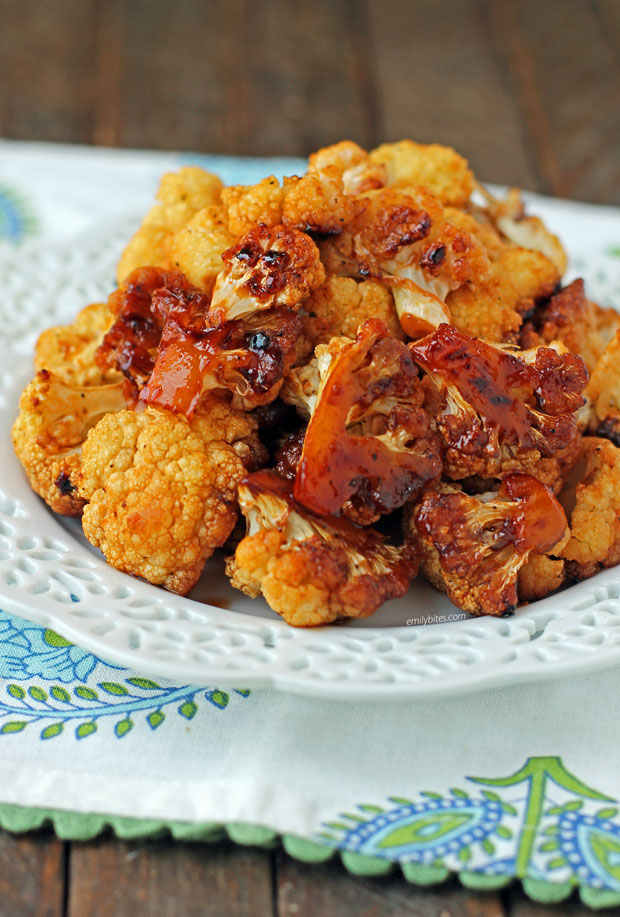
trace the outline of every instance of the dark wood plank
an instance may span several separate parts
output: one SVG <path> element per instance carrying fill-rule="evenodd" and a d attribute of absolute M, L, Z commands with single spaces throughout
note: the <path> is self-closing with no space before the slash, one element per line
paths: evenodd
<path fill-rule="evenodd" d="M 485 18 L 477 2 L 463 3 L 459 0 L 437 0 L 432 4 L 419 0 L 374 0 L 369 7 L 372 40 L 375 52 L 386 138 L 392 140 L 408 137 L 424 142 L 441 142 L 453 146 L 469 158 L 477 175 L 484 180 L 510 183 L 533 189 L 541 187 L 538 174 L 531 162 L 521 128 L 519 109 L 513 99 L 505 62 L 494 51 L 489 40 Z"/>
<path fill-rule="evenodd" d="M 0 831 L 0 917 L 60 917 L 63 913 L 65 845 L 49 833 L 36 834 L 31 836 L 20 836 Z"/>
<path fill-rule="evenodd" d="M 263 0 L 259 3 L 228 0 L 201 5 L 192 0 L 179 0 L 174 4 L 153 4 L 147 0 L 138 0 L 124 6 L 122 144 L 260 155 L 305 153 L 345 135 L 367 143 L 377 116 L 364 33 L 359 16 L 351 18 L 350 3 L 343 0 L 296 0 L 291 4 L 278 0 Z"/>
<path fill-rule="evenodd" d="M 133 917 L 144 914 L 162 917 L 260 917 L 273 914 L 272 875 L 272 854 L 268 850 L 221 845 L 176 843 L 168 840 L 148 842 L 124 842 L 109 838 L 71 846 L 68 897 L 68 917 Z"/>
<path fill-rule="evenodd" d="M 590 0 L 590 4 L 594 14 L 598 22 L 603 40 L 608 44 L 616 62 L 616 69 L 620 68 L 620 5 L 614 0 Z"/>
<path fill-rule="evenodd" d="M 424 889 L 409 884 L 398 871 L 388 877 L 364 879 L 350 875 L 338 861 L 331 861 L 327 864 L 310 866 L 296 861 L 279 852 L 277 856 L 276 887 L 278 917 L 337 917 L 349 916 L 362 917 L 505 917 L 506 913 L 499 894 L 478 894 L 467 890 L 454 881 L 434 888 Z"/>
<path fill-rule="evenodd" d="M 522 0 L 518 5 L 508 0 L 484 0 L 499 57 L 508 59 L 528 136 L 529 146 L 535 156 L 543 181 L 543 190 L 562 196 L 610 203 L 620 203 L 620 77 L 612 50 L 590 5 L 582 0 L 548 0 Z"/>
<path fill-rule="evenodd" d="M 13 0 L 0 0 L 0 135 L 11 138 L 55 140 L 69 142 L 90 142 L 92 134 L 93 71 L 92 67 L 94 32 L 94 0 L 49 0 L 45 3 L 20 3 Z"/>

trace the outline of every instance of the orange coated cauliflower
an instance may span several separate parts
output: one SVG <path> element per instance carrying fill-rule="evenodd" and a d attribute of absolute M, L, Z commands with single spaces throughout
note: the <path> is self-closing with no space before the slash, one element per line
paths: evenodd
<path fill-rule="evenodd" d="M 313 347 L 322 343 L 328 343 L 333 336 L 342 335 L 352 338 L 356 335 L 358 326 L 364 321 L 373 318 L 379 319 L 385 323 L 391 335 L 400 340 L 404 340 L 404 335 L 398 317 L 391 292 L 380 282 L 376 280 L 357 282 L 355 279 L 329 274 L 323 284 L 315 289 L 303 305 L 304 314 L 303 319 L 304 335 Z"/>
<path fill-rule="evenodd" d="M 102 369 L 95 363 L 95 351 L 114 320 L 106 303 L 96 303 L 83 308 L 70 325 L 52 327 L 42 332 L 36 344 L 34 361 L 36 370 L 47 369 L 67 384 L 79 386 L 98 385 L 117 381 L 121 377 L 115 369 Z"/>
<path fill-rule="evenodd" d="M 83 515 L 84 534 L 94 546 L 100 548 L 112 566 L 181 594 L 186 594 L 198 580 L 207 557 L 226 541 L 237 520 L 236 487 L 246 472 L 244 461 L 236 453 L 240 445 L 245 460 L 249 459 L 255 432 L 253 419 L 232 411 L 216 401 L 207 401 L 190 424 L 184 417 L 152 408 L 140 413 L 125 411 L 105 416 L 91 431 L 82 449 L 82 465 L 79 480 L 79 494 L 86 503 Z"/>
<path fill-rule="evenodd" d="M 564 511 L 549 489 L 529 475 L 516 473 L 508 476 L 503 480 L 497 492 L 471 496 L 464 493 L 455 485 L 441 484 L 437 489 L 427 490 L 405 519 L 405 533 L 420 553 L 421 569 L 435 587 L 445 592 L 458 607 L 472 614 L 502 614 L 513 609 L 518 602 L 517 583 L 519 570 L 525 565 L 531 553 L 545 554 L 565 538 L 567 525 Z"/>
<path fill-rule="evenodd" d="M 244 235 L 239 242 L 223 254 L 224 267 L 217 279 L 209 312 L 209 319 L 213 325 L 250 315 L 255 312 L 282 306 L 290 309 L 299 307 L 313 289 L 323 282 L 325 274 L 316 245 L 306 234 L 282 225 L 271 227 L 259 225 Z"/>
<path fill-rule="evenodd" d="M 589 426 L 597 435 L 608 438 L 617 446 L 620 446 L 620 329 L 609 344 L 596 364 L 584 393 L 588 400 L 590 417 Z"/>
<path fill-rule="evenodd" d="M 439 329 L 410 347 L 413 357 L 426 372 L 427 408 L 435 418 L 435 423 L 444 443 L 444 473 L 449 479 L 460 480 L 476 474 L 484 478 L 497 478 L 514 471 L 526 471 L 555 487 L 560 485 L 563 474 L 579 454 L 580 442 L 577 426 L 577 413 L 584 403 L 582 392 L 588 379 L 583 361 L 559 345 L 525 351 L 503 349 L 463 333 L 451 326 L 441 325 Z"/>
<path fill-rule="evenodd" d="M 144 218 L 142 224 L 123 251 L 117 269 L 117 279 L 120 284 L 136 268 L 147 266 L 170 267 L 170 258 L 166 247 L 171 235 L 187 224 L 194 214 L 206 207 L 219 202 L 223 183 L 218 177 L 195 166 L 187 166 L 174 173 L 167 173 L 162 177 L 157 195 L 158 203 L 151 208 Z"/>
<path fill-rule="evenodd" d="M 222 253 L 236 242 L 237 237 L 227 229 L 225 208 L 220 204 L 212 204 L 199 211 L 177 232 L 172 235 L 169 241 L 168 248 L 171 265 L 184 274 L 195 287 L 210 293 L 222 268 Z"/>
<path fill-rule="evenodd" d="M 447 221 L 440 201 L 423 188 L 382 188 L 357 197 L 357 214 L 341 234 L 323 245 L 322 252 L 327 269 L 333 273 L 346 276 L 379 278 L 392 292 L 397 312 L 404 331 L 409 337 L 417 337 L 451 318 L 445 303 L 447 295 L 464 284 L 476 284 L 486 279 L 490 271 L 490 260 L 477 237 Z"/>
<path fill-rule="evenodd" d="M 347 618 L 368 617 L 385 601 L 404 594 L 417 569 L 411 550 L 390 546 L 377 532 L 367 528 L 361 530 L 346 520 L 315 516 L 297 504 L 291 496 L 290 484 L 271 471 L 261 471 L 250 476 L 239 486 L 239 503 L 247 522 L 247 533 L 228 562 L 227 569 L 232 585 L 254 598 L 262 594 L 270 606 L 290 624 L 303 627 L 316 626 Z"/>
<path fill-rule="evenodd" d="M 370 159 L 369 154 L 353 141 L 343 141 L 318 150 L 309 157 L 308 168 L 309 173 L 327 174 L 329 169 L 335 169 L 342 181 L 343 190 L 347 194 L 358 194 L 376 188 L 383 187 L 387 182 L 387 170 L 383 164 L 374 162 Z"/>
<path fill-rule="evenodd" d="M 20 411 L 12 430 L 14 449 L 28 477 L 31 487 L 54 511 L 64 515 L 77 516 L 81 514 L 83 501 L 77 492 L 75 478 L 80 466 L 80 450 L 88 432 L 105 414 L 122 410 L 125 406 L 121 383 L 81 388 L 68 384 L 59 377 L 45 370 L 40 370 L 24 391 L 20 400 Z"/>
<path fill-rule="evenodd" d="M 572 579 L 583 579 L 594 575 L 602 569 L 620 563 L 620 449 L 608 440 L 595 437 L 586 437 L 583 442 L 583 455 L 585 459 L 585 467 L 576 491 L 576 503 L 570 518 L 570 539 L 560 555 L 566 559 L 568 576 Z"/>
<path fill-rule="evenodd" d="M 383 165 L 387 172 L 387 185 L 407 188 L 421 185 L 426 187 L 444 204 L 461 207 L 467 203 L 474 187 L 474 178 L 466 160 L 451 148 L 437 144 L 423 145 L 407 139 L 398 142 L 383 144 L 370 152 L 370 159 L 373 163 Z"/>

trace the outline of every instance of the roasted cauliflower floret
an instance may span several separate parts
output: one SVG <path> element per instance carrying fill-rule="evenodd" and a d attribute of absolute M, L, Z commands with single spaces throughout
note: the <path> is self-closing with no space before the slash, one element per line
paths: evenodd
<path fill-rule="evenodd" d="M 405 188 L 422 185 L 427 187 L 442 203 L 461 207 L 467 203 L 474 187 L 474 178 L 466 160 L 451 148 L 437 144 L 423 145 L 407 139 L 398 142 L 383 144 L 371 151 L 369 155 L 372 162 L 383 165 L 387 172 L 387 184 Z"/>
<path fill-rule="evenodd" d="M 321 174 L 332 168 L 336 170 L 342 180 L 343 188 L 346 194 L 356 194 L 376 188 L 383 187 L 387 182 L 387 171 L 384 165 L 371 160 L 368 153 L 353 141 L 342 141 L 333 145 L 321 149 L 309 156 L 308 172 Z"/>
<path fill-rule="evenodd" d="M 576 490 L 576 504 L 570 516 L 570 539 L 560 555 L 566 559 L 568 576 L 572 579 L 583 579 L 594 575 L 602 569 L 620 563 L 620 449 L 608 440 L 595 437 L 586 437 L 583 442 L 584 471 Z"/>
<path fill-rule="evenodd" d="M 377 533 L 370 529 L 360 529 L 346 520 L 317 517 L 297 504 L 291 495 L 290 484 L 271 471 L 262 471 L 249 476 L 239 487 L 239 503 L 247 523 L 247 533 L 228 562 L 227 569 L 232 585 L 254 598 L 262 593 L 270 606 L 290 624 L 304 627 L 321 625 L 345 618 L 366 617 L 374 613 L 384 601 L 404 594 L 417 569 L 411 550 L 391 546 Z"/>
<path fill-rule="evenodd" d="M 521 345 L 526 348 L 548 343 L 554 340 L 561 341 L 570 351 L 579 355 L 583 358 L 589 372 L 592 373 L 603 353 L 620 327 L 620 314 L 613 309 L 603 309 L 586 297 L 583 279 L 577 279 L 551 296 L 548 302 L 541 303 L 524 325 L 520 334 Z"/>
<path fill-rule="evenodd" d="M 298 308 L 314 288 L 323 282 L 325 274 L 316 245 L 306 234 L 285 226 L 266 227 L 261 225 L 251 230 L 235 245 L 223 253 L 224 268 L 218 277 L 215 285 L 209 316 L 213 325 L 250 315 L 256 312 L 277 307 Z"/>
<path fill-rule="evenodd" d="M 577 427 L 577 412 L 584 403 L 582 392 L 588 378 L 581 358 L 565 351 L 562 345 L 525 351 L 503 349 L 467 335 L 448 325 L 442 325 L 436 332 L 409 346 L 413 357 L 426 372 L 427 408 L 433 416 L 444 443 L 444 473 L 449 479 L 457 480 L 479 475 L 483 478 L 496 478 L 513 471 L 526 471 L 555 487 L 560 485 L 563 474 L 578 455 L 580 442 Z"/>
<path fill-rule="evenodd" d="M 31 487 L 54 511 L 64 515 L 77 516 L 81 514 L 83 502 L 77 492 L 75 477 L 80 465 L 80 450 L 88 432 L 104 415 L 122 410 L 125 406 L 121 383 L 102 386 L 75 387 L 46 370 L 40 370 L 24 391 L 20 400 L 20 412 L 13 426 L 12 435 L 15 451 L 28 477 Z"/>
<path fill-rule="evenodd" d="M 456 605 L 468 613 L 500 615 L 515 608 L 518 600 L 517 586 L 518 574 L 532 552 L 543 555 L 560 542 L 565 535 L 567 525 L 564 511 L 549 489 L 531 476 L 517 473 L 508 476 L 503 480 L 497 493 L 469 496 L 453 485 L 442 484 L 435 490 L 427 490 L 405 519 L 405 533 L 413 542 L 420 554 L 421 569 L 433 585 L 445 592 Z"/>
<path fill-rule="evenodd" d="M 35 352 L 35 370 L 47 369 L 67 384 L 79 386 L 96 385 L 115 382 L 121 377 L 115 369 L 101 369 L 94 361 L 95 352 L 103 337 L 113 322 L 113 318 L 106 303 L 96 303 L 82 309 L 71 324 L 49 328 L 42 332 L 37 342 Z"/>
<path fill-rule="evenodd" d="M 208 404 L 191 424 L 183 417 L 151 408 L 141 413 L 126 411 L 104 417 L 91 431 L 83 447 L 78 493 L 86 502 L 83 517 L 84 533 L 91 543 L 101 549 L 111 566 L 185 595 L 198 580 L 207 557 L 226 541 L 237 520 L 236 490 L 247 469 L 235 450 L 237 435 L 250 436 L 251 425 L 239 416 L 221 416 L 227 413 L 221 406 L 211 418 Z"/>
<path fill-rule="evenodd" d="M 210 293 L 222 268 L 222 253 L 235 243 L 237 236 L 228 231 L 225 208 L 220 204 L 213 204 L 201 210 L 191 218 L 185 226 L 171 236 L 168 248 L 172 267 L 182 272 L 195 287 Z"/>
<path fill-rule="evenodd" d="M 485 212 L 503 237 L 517 246 L 538 251 L 547 257 L 554 265 L 560 277 L 565 273 L 567 266 L 567 256 L 558 238 L 548 230 L 539 218 L 526 215 L 519 189 L 511 189 L 504 199 L 497 199 L 483 186 L 478 184 L 477 188 L 486 200 L 487 206 Z"/>
<path fill-rule="evenodd" d="M 169 286 L 180 291 L 187 284 L 182 275 L 169 272 L 157 267 L 145 267 L 134 270 L 108 299 L 108 308 L 114 320 L 94 354 L 96 364 L 104 372 L 115 370 L 121 372 L 126 378 L 125 393 L 128 401 L 135 402 L 141 389 L 152 371 L 163 328 L 163 317 L 157 307 L 158 295 L 164 295 Z M 205 300 L 205 313 L 209 305 Z"/>
<path fill-rule="evenodd" d="M 553 550 L 553 557 L 546 554 L 531 554 L 527 562 L 520 568 L 518 576 L 518 596 L 520 601 L 533 601 L 541 599 L 562 587 L 565 581 L 565 560 L 554 555 L 561 549 L 562 541 Z M 568 541 L 569 533 L 567 529 L 565 541 Z"/>
<path fill-rule="evenodd" d="M 445 303 L 447 295 L 464 284 L 477 283 L 485 279 L 490 272 L 490 261 L 482 245 L 476 237 L 446 220 L 440 201 L 423 188 L 407 189 L 385 188 L 357 197 L 358 213 L 341 234 L 322 246 L 322 255 L 329 271 L 345 276 L 374 277 L 381 280 L 392 292 L 401 325 L 408 336 L 417 337 L 451 318 Z"/>
<path fill-rule="evenodd" d="M 439 475 L 441 468 L 439 439 L 432 431 L 429 417 L 422 407 L 424 396 L 417 370 L 406 345 L 392 338 L 383 322 L 375 319 L 361 324 L 356 340 L 345 344 L 332 356 L 320 384 L 315 405 L 306 432 L 294 488 L 295 499 L 318 515 L 339 515 L 342 511 L 357 523 L 367 524 L 400 507 L 428 481 Z"/>
<path fill-rule="evenodd" d="M 167 243 L 171 235 L 180 229 L 199 211 L 208 206 L 219 202 L 222 186 L 220 179 L 196 166 L 187 166 L 174 173 L 167 173 L 162 177 L 157 196 L 159 202 L 146 215 L 141 226 L 125 248 L 117 268 L 117 281 L 121 284 L 130 272 L 140 267 L 149 266 L 170 267 L 170 258 L 167 248 Z"/>
<path fill-rule="evenodd" d="M 553 263 L 545 256 L 537 252 L 505 244 L 492 258 L 488 276 L 473 284 L 464 284 L 446 296 L 446 304 L 451 315 L 453 324 L 460 330 L 492 342 L 515 341 L 523 320 L 523 314 L 532 309 L 537 301 L 550 295 L 559 281 L 559 275 Z M 539 340 L 534 343 L 543 343 Z"/>
<path fill-rule="evenodd" d="M 585 390 L 585 394 L 589 404 L 590 428 L 600 436 L 610 439 L 616 446 L 620 446 L 620 329 L 606 349 L 596 364 Z"/>
<path fill-rule="evenodd" d="M 222 202 L 227 209 L 228 227 L 231 233 L 238 237 L 244 235 L 259 224 L 271 227 L 282 222 L 282 212 L 283 190 L 276 176 L 269 176 L 256 184 L 249 186 L 230 186 L 223 189 L 222 194 Z"/>
<path fill-rule="evenodd" d="M 391 335 L 399 340 L 404 340 L 404 335 L 397 314 L 392 294 L 381 282 L 374 280 L 358 282 L 352 278 L 328 275 L 324 283 L 313 291 L 303 307 L 305 313 L 303 317 L 304 335 L 313 347 L 322 343 L 328 343 L 333 336 L 340 335 L 354 338 L 361 323 L 369 319 L 376 318 L 385 323 Z"/>
<path fill-rule="evenodd" d="M 284 179 L 284 188 L 285 194 L 282 212 L 282 223 L 303 231 L 324 234 L 339 234 L 355 214 L 355 201 L 345 193 L 343 179 L 335 167 L 327 167 L 319 173 L 309 172 L 300 178 L 295 176 Z"/>

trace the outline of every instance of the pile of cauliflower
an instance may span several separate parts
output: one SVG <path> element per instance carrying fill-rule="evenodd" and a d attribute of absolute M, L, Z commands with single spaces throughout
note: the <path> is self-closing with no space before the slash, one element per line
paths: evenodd
<path fill-rule="evenodd" d="M 81 517 L 85 537 L 118 569 L 183 595 L 192 589 L 212 552 L 223 548 L 230 583 L 253 598 L 262 594 L 271 607 L 296 627 L 372 615 L 384 601 L 404 594 L 418 571 L 467 613 L 500 615 L 620 561 L 620 315 L 588 300 L 581 280 L 561 286 L 567 259 L 560 243 L 536 217 L 526 215 L 517 191 L 498 201 L 476 182 L 465 159 L 447 147 L 402 141 L 367 151 L 347 140 L 310 155 L 306 174 L 229 188 L 197 166 L 164 176 L 154 205 L 119 260 L 116 288 L 106 302 L 86 306 L 71 325 L 49 329 L 39 337 L 35 356 L 36 376 L 24 391 L 13 431 L 14 446 L 32 487 L 56 513 Z"/>

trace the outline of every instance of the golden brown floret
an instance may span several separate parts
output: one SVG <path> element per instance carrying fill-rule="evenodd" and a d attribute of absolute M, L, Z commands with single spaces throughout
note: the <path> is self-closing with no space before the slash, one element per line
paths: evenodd
<path fill-rule="evenodd" d="M 586 437 L 583 442 L 584 470 L 576 490 L 576 504 L 570 516 L 570 539 L 560 555 L 566 559 L 568 577 L 574 579 L 584 579 L 620 562 L 620 449 L 608 440 L 595 437 Z"/>
<path fill-rule="evenodd" d="M 103 370 L 95 363 L 94 354 L 103 337 L 113 322 L 113 317 L 106 303 L 96 303 L 82 309 L 71 324 L 49 328 L 42 332 L 36 344 L 34 361 L 36 370 L 47 369 L 67 384 L 79 386 L 98 385 L 118 381 L 120 374 L 112 368 Z"/>
<path fill-rule="evenodd" d="M 236 242 L 237 236 L 228 230 L 225 209 L 222 204 L 212 204 L 196 213 L 182 229 L 172 235 L 168 244 L 169 255 L 172 266 L 183 273 L 194 286 L 206 292 L 211 292 L 218 274 L 222 269 L 222 253 Z"/>
<path fill-rule="evenodd" d="M 620 329 L 609 344 L 595 366 L 584 393 L 588 399 L 589 411 L 589 426 L 591 430 L 601 436 L 611 439 L 616 446 L 620 446 Z"/>
<path fill-rule="evenodd" d="M 218 177 L 195 166 L 187 166 L 174 173 L 167 173 L 162 177 L 157 195 L 158 203 L 151 208 L 144 218 L 142 224 L 130 241 L 123 252 L 117 268 L 117 280 L 121 284 L 128 274 L 137 268 L 145 266 L 170 267 L 170 257 L 166 247 L 171 234 L 179 230 L 199 211 L 208 206 L 219 202 L 223 184 Z"/>
<path fill-rule="evenodd" d="M 356 143 L 351 141 L 343 141 L 318 150 L 309 157 L 308 171 L 321 173 L 330 168 L 335 168 L 342 179 L 343 188 L 346 194 L 357 194 L 375 188 L 383 187 L 387 181 L 387 170 L 383 164 L 372 162 L 368 153 Z"/>
<path fill-rule="evenodd" d="M 260 225 L 251 230 L 223 254 L 224 267 L 216 280 L 209 316 L 212 325 L 248 316 L 256 312 L 277 307 L 298 308 L 314 288 L 323 282 L 325 273 L 317 247 L 309 236 L 295 229 L 281 225 L 270 227 Z"/>
<path fill-rule="evenodd" d="M 398 317 L 391 292 L 380 281 L 372 280 L 358 282 L 354 279 L 335 275 L 328 275 L 324 283 L 313 291 L 304 304 L 304 335 L 314 348 L 319 343 L 328 343 L 333 336 L 342 335 L 352 338 L 356 335 L 358 327 L 363 321 L 373 318 L 379 319 L 385 323 L 391 335 L 399 340 L 404 340 L 404 336 Z"/>
<path fill-rule="evenodd" d="M 282 211 L 282 223 L 305 232 L 312 232 L 326 235 L 340 233 L 355 214 L 355 202 L 353 198 L 345 194 L 343 180 L 335 167 L 327 167 L 319 173 L 308 173 L 301 177 L 293 176 L 284 180 L 284 199 Z"/>
<path fill-rule="evenodd" d="M 549 489 L 531 476 L 517 473 L 505 477 L 496 493 L 466 495 L 455 485 L 442 484 L 436 489 L 426 491 L 405 520 L 405 535 L 413 541 L 420 554 L 421 569 L 434 586 L 445 592 L 458 607 L 472 614 L 501 614 L 514 608 L 518 602 L 517 585 L 518 574 L 532 552 L 542 554 L 547 553 L 564 538 L 567 525 L 564 511 Z"/>
<path fill-rule="evenodd" d="M 392 292 L 401 325 L 408 336 L 417 337 L 451 318 L 445 303 L 447 294 L 463 285 L 479 283 L 489 275 L 490 261 L 478 238 L 444 219 L 444 210 L 439 200 L 423 188 L 383 188 L 357 197 L 358 213 L 342 234 L 323 247 L 322 254 L 328 271 L 346 276 L 373 277 L 381 280 Z"/>
<path fill-rule="evenodd" d="M 560 485 L 563 472 L 577 458 L 580 441 L 577 426 L 577 412 L 584 404 L 582 392 L 588 379 L 583 361 L 558 344 L 553 348 L 539 348 L 528 351 L 500 348 L 461 332 L 452 326 L 442 325 L 434 332 L 410 347 L 413 357 L 426 372 L 427 409 L 433 417 L 444 444 L 444 472 L 449 479 L 458 480 L 478 475 L 484 478 L 496 478 L 513 471 L 525 471 L 556 487 Z"/>
<path fill-rule="evenodd" d="M 503 237 L 517 246 L 537 251 L 545 255 L 554 265 L 560 277 L 565 273 L 567 266 L 567 256 L 558 238 L 548 230 L 540 218 L 526 215 L 520 191 L 516 189 L 510 189 L 503 200 L 496 198 L 483 186 L 477 183 L 477 189 L 485 198 L 487 206 L 483 213 L 493 224 Z"/>
<path fill-rule="evenodd" d="M 523 327 L 520 334 L 521 346 L 530 347 L 548 343 L 554 340 L 561 341 L 570 351 L 579 355 L 583 358 L 590 373 L 592 373 L 598 361 L 620 327 L 620 314 L 613 309 L 603 309 L 586 297 L 583 279 L 577 279 L 551 296 L 548 302 L 541 303 Z"/>
<path fill-rule="evenodd" d="M 75 478 L 80 466 L 80 449 L 90 428 L 109 412 L 117 412 L 125 407 L 121 383 L 101 386 L 75 387 L 46 370 L 40 370 L 24 391 L 20 400 L 20 412 L 13 426 L 12 437 L 15 451 L 28 477 L 31 487 L 54 511 L 64 515 L 76 516 L 81 514 L 83 501 L 77 493 Z"/>
<path fill-rule="evenodd" d="M 437 144 L 423 145 L 406 139 L 398 142 L 383 144 L 371 151 L 369 155 L 372 162 L 384 165 L 387 171 L 387 184 L 405 188 L 420 185 L 426 186 L 442 203 L 461 207 L 467 203 L 474 187 L 474 178 L 466 160 L 451 148 Z"/>
<path fill-rule="evenodd" d="M 270 176 L 253 185 L 247 186 L 229 186 L 223 189 L 221 197 L 223 204 L 227 210 L 229 231 L 236 237 L 244 235 L 259 223 L 269 226 L 274 226 L 282 222 L 282 212 L 283 190 L 276 176 Z"/>
<path fill-rule="evenodd" d="M 411 550 L 391 546 L 373 529 L 360 529 L 344 519 L 321 518 L 302 508 L 292 498 L 290 484 L 271 471 L 261 471 L 250 476 L 239 486 L 239 503 L 247 522 L 247 533 L 228 562 L 227 569 L 232 585 L 254 598 L 262 593 L 270 606 L 290 624 L 303 627 L 315 626 L 346 618 L 366 617 L 374 613 L 383 602 L 404 594 L 417 569 Z"/>
<path fill-rule="evenodd" d="M 565 562 L 562 558 L 545 554 L 531 554 L 526 564 L 519 570 L 518 581 L 518 596 L 520 601 L 533 601 L 541 599 L 562 587 L 565 581 Z M 562 542 L 552 550 L 559 553 Z M 566 537 L 567 542 L 569 533 L 567 529 Z"/>
<path fill-rule="evenodd" d="M 92 544 L 100 548 L 112 566 L 184 595 L 198 580 L 207 557 L 226 541 L 237 519 L 236 489 L 247 469 L 236 451 L 237 444 L 253 434 L 252 421 L 216 402 L 207 401 L 191 423 L 181 416 L 150 408 L 141 413 L 126 411 L 104 417 L 90 433 L 83 447 L 79 494 L 87 502 L 83 516 L 83 532 Z"/>

